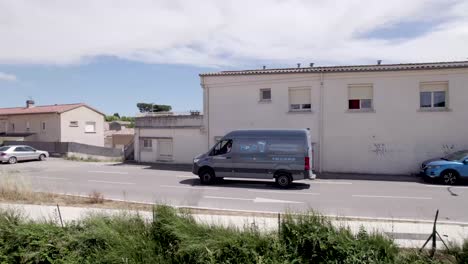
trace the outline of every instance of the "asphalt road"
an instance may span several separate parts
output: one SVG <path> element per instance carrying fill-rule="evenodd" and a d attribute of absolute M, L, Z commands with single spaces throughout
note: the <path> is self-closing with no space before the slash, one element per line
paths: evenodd
<path fill-rule="evenodd" d="M 4 179 L 19 181 L 30 186 L 35 190 L 70 194 L 87 195 L 93 191 L 98 191 L 108 198 L 142 202 L 161 203 L 182 206 L 188 206 L 208 208 L 274 212 L 315 210 L 328 215 L 409 219 L 433 219 L 436 210 L 440 209 L 439 219 L 447 221 L 468 222 L 468 186 L 451 187 L 427 184 L 419 181 L 349 180 L 317 180 L 296 182 L 291 189 L 285 190 L 276 188 L 272 181 L 260 181 L 227 179 L 213 186 L 201 186 L 197 177 L 190 172 L 174 170 L 156 170 L 149 166 L 65 161 L 60 159 L 50 159 L 45 162 L 28 162 L 12 165 L 0 165 L 0 176 Z"/>

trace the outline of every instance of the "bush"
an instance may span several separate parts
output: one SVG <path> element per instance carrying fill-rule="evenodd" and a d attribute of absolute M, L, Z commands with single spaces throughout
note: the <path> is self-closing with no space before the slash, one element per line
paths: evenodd
<path fill-rule="evenodd" d="M 309 214 L 304 216 L 299 216 L 293 217 L 290 215 L 286 217 L 281 226 L 281 243 L 285 245 L 286 251 L 291 261 L 297 259 L 302 263 L 393 263 L 398 252 L 397 247 L 389 240 L 378 234 L 368 234 L 363 228 L 355 237 L 348 228 L 336 228 L 327 220 L 324 217 L 313 214 Z"/>
<path fill-rule="evenodd" d="M 451 252 L 453 260 L 445 259 L 432 260 L 425 254 L 420 254 L 416 251 L 398 250 L 393 242 L 378 234 L 369 234 L 363 228 L 356 236 L 347 228 L 336 228 L 325 218 L 312 214 L 301 216 L 287 216 L 281 225 L 281 233 L 261 233 L 255 226 L 243 229 L 229 228 L 197 224 L 190 215 L 166 206 L 160 206 L 154 209 L 154 221 L 147 221 L 137 215 L 132 214 L 112 216 L 92 216 L 84 220 L 68 224 L 63 228 L 49 222 L 35 223 L 26 220 L 19 214 L 12 212 L 0 212 L 0 263 L 161 263 L 240 263 L 244 264 L 255 263 L 419 263 L 454 263 L 456 257 L 458 263 L 465 263 L 468 250 L 468 242 L 460 248 L 454 248 Z"/>

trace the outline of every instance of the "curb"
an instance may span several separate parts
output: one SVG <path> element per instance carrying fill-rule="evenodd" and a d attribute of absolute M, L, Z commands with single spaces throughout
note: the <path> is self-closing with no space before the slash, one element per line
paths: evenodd
<path fill-rule="evenodd" d="M 296 215 L 306 215 L 302 213 L 292 212 L 258 211 L 216 208 L 206 207 L 172 205 L 168 204 L 168 205 L 178 209 L 191 211 L 189 213 L 196 214 L 216 215 L 237 216 L 264 217 L 267 218 L 276 218 L 285 214 Z M 357 216 L 322 215 L 320 215 L 332 220 L 341 221 L 377 222 L 386 223 L 397 223 L 420 224 L 434 224 L 433 220 L 418 219 L 398 218 L 373 217 Z M 103 200 L 146 205 L 163 205 L 165 204 L 152 203 L 119 199 L 106 198 Z M 439 224 L 457 226 L 468 227 L 468 222 L 452 221 L 444 221 L 438 220 L 437 223 Z M 60 193 L 55 194 L 70 196 L 89 198 L 89 196 L 83 195 L 76 195 Z"/>

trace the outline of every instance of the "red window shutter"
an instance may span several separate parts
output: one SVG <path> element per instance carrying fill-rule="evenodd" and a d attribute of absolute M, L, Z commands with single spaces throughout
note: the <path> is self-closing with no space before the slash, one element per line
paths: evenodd
<path fill-rule="evenodd" d="M 349 109 L 360 109 L 360 100 L 349 100 Z"/>

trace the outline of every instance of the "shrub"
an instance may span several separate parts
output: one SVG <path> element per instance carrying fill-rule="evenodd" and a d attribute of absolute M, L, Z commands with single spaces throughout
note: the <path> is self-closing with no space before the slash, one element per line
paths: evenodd
<path fill-rule="evenodd" d="M 328 220 L 321 216 L 312 213 L 307 215 L 299 216 L 294 216 L 290 215 L 285 218 L 281 226 L 281 243 L 285 245 L 286 251 L 290 260 L 299 259 L 300 263 L 393 263 L 398 252 L 398 250 L 392 241 L 377 234 L 368 234 L 363 229 L 355 236 L 348 228 L 335 228 Z"/>
<path fill-rule="evenodd" d="M 465 263 L 468 250 L 468 241 L 461 248 L 454 248 L 449 252 L 454 256 L 441 255 L 432 260 L 426 254 L 408 250 L 398 250 L 393 242 L 378 234 L 370 234 L 362 228 L 358 234 L 353 234 L 348 228 L 335 228 L 326 218 L 313 214 L 302 216 L 287 216 L 281 225 L 280 236 L 276 233 L 261 233 L 256 227 L 242 229 L 228 228 L 198 224 L 190 215 L 166 206 L 155 207 L 153 221 L 148 221 L 135 214 L 124 214 L 112 216 L 101 216 L 97 215 L 60 227 L 53 223 L 45 222 L 32 222 L 25 220 L 19 213 L 8 211 L 0 213 L 0 263 L 129 263 L 240 263 L 244 264 L 255 263 L 409 263 L 455 263 Z"/>

